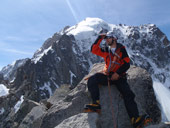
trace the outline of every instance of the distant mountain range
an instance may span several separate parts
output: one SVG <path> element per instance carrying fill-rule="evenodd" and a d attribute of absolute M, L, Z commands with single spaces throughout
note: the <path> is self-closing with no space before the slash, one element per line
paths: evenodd
<path fill-rule="evenodd" d="M 52 95 L 56 88 L 57 88 L 64 84 L 67 84 L 73 87 L 77 85 L 80 80 L 88 73 L 91 67 L 94 63 L 103 61 L 100 57 L 96 57 L 95 55 L 91 54 L 90 49 L 92 44 L 95 40 L 99 34 L 101 30 L 113 31 L 118 38 L 118 42 L 119 42 L 126 46 L 129 55 L 131 59 L 131 64 L 139 66 L 147 70 L 151 74 L 153 79 L 161 82 L 168 86 L 168 83 L 170 83 L 170 43 L 165 34 L 157 27 L 153 24 L 149 24 L 138 26 L 129 26 L 121 24 L 117 25 L 107 23 L 101 19 L 97 18 L 86 18 L 86 19 L 72 27 L 67 26 L 61 31 L 56 33 L 50 38 L 45 41 L 42 47 L 35 52 L 32 58 L 28 59 L 30 58 L 15 61 L 15 63 L 9 65 L 3 68 L 0 72 L 3 76 L 4 80 L 8 81 L 8 87 L 12 90 L 20 90 L 21 86 L 24 88 L 26 83 L 30 85 L 32 98 L 38 101 L 42 99 L 46 98 Z"/>

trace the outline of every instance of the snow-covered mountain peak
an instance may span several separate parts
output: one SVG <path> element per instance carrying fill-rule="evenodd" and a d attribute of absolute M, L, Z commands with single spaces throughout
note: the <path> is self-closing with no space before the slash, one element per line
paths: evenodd
<path fill-rule="evenodd" d="M 103 30 L 109 31 L 113 31 L 118 38 L 119 39 L 118 41 L 122 42 L 122 40 L 128 40 L 131 38 L 135 39 L 137 41 L 135 42 L 141 43 L 141 39 L 150 39 L 150 41 L 153 37 L 154 32 L 156 35 L 154 36 L 159 36 L 162 34 L 154 24 L 149 24 L 138 26 L 128 26 L 124 24 L 114 25 L 116 24 L 110 24 L 101 19 L 97 18 L 86 18 L 86 19 L 82 21 L 74 26 L 71 27 L 66 30 L 67 35 L 72 35 L 75 37 L 77 45 L 78 45 L 81 51 L 81 52 L 85 52 L 89 50 L 90 47 L 88 46 L 96 39 L 99 34 L 100 31 Z M 166 36 L 162 36 L 160 37 L 162 41 L 163 42 Z"/>
<path fill-rule="evenodd" d="M 75 25 L 71 27 L 66 31 L 68 35 L 71 34 L 75 36 L 79 36 L 79 34 L 83 32 L 83 33 L 86 32 L 96 32 L 98 33 L 101 29 L 105 28 L 103 29 L 110 29 L 110 28 L 109 24 L 104 21 L 104 20 L 97 18 L 86 18 L 86 19 Z"/>
<path fill-rule="evenodd" d="M 108 23 L 107 23 L 101 19 L 97 18 L 86 18 L 86 19 L 82 21 L 76 25 L 71 27 L 66 31 L 67 35 L 73 35 L 75 38 L 77 45 L 81 47 L 79 47 L 81 51 L 81 52 L 85 52 L 89 50 L 90 46 L 91 43 L 95 40 L 99 33 L 102 29 L 111 30 L 111 25 L 110 27 Z"/>
<path fill-rule="evenodd" d="M 28 58 L 24 59 L 17 60 L 13 62 L 11 63 L 13 64 L 8 64 L 7 66 L 3 67 L 1 71 L 0 72 L 0 73 L 4 75 L 2 76 L 6 79 L 11 80 L 13 79 L 13 76 L 18 68 L 25 64 L 28 59 Z"/>

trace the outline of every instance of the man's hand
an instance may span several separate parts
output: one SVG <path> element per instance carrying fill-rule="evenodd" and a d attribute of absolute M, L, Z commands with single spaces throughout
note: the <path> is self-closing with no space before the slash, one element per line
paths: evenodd
<path fill-rule="evenodd" d="M 112 81 L 120 79 L 119 78 L 119 74 L 117 74 L 116 72 L 112 74 L 111 79 Z"/>

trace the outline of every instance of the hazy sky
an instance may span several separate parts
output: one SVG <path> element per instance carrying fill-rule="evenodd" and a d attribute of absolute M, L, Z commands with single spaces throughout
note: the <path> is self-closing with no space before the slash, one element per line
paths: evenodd
<path fill-rule="evenodd" d="M 114 24 L 118 24 L 120 23 L 128 25 L 138 25 L 152 23 L 157 25 L 168 37 L 170 40 L 170 0 L 1 0 L 0 3 L 0 69 L 8 64 L 10 64 L 14 61 L 18 59 L 28 58 L 27 57 L 31 58 L 33 54 L 44 42 L 48 38 L 52 36 L 55 32 L 59 32 L 62 28 L 68 25 L 71 26 L 83 20 L 87 17 L 97 17 L 102 19 L 109 23 Z"/>

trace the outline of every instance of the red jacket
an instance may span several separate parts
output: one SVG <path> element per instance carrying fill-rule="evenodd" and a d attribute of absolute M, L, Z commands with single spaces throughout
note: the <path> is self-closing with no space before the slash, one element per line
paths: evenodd
<path fill-rule="evenodd" d="M 105 50 L 101 48 L 100 47 L 100 43 L 102 42 L 103 38 L 102 36 L 99 36 L 91 47 L 91 52 L 96 55 L 99 56 L 103 57 L 105 61 L 105 63 L 104 72 L 108 74 L 108 73 L 115 72 L 119 74 L 120 75 L 122 75 L 129 69 L 130 65 L 130 59 L 126 51 L 125 46 L 121 45 L 123 44 L 117 43 L 116 49 L 114 55 L 111 51 L 107 46 Z M 111 58 L 111 63 L 110 61 Z"/>

